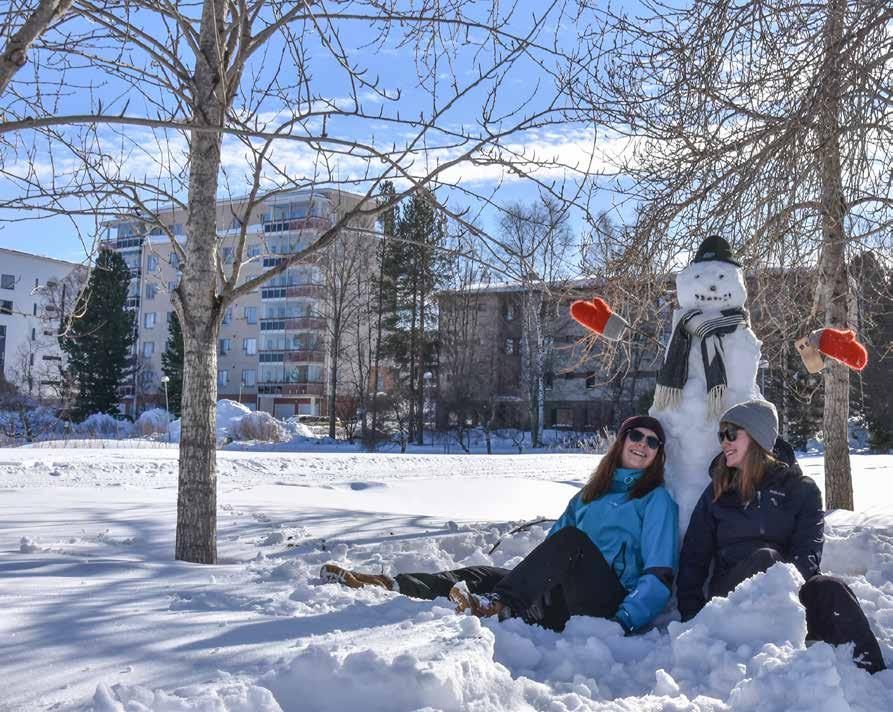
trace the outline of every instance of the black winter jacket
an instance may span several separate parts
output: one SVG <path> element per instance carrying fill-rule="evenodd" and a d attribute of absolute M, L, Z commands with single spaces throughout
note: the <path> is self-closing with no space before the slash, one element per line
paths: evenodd
<path fill-rule="evenodd" d="M 770 547 L 780 552 L 786 561 L 795 565 L 806 580 L 819 572 L 824 538 L 823 534 L 824 518 L 820 491 L 812 479 L 802 474 L 790 445 L 779 437 L 772 453 L 780 462 L 768 469 L 752 501 L 745 505 L 736 491 L 726 491 L 715 503 L 712 483 L 705 489 L 694 510 L 685 535 L 681 552 L 677 588 L 678 607 L 683 620 L 691 619 L 705 604 L 704 585 L 707 579 L 710 563 L 714 564 L 713 578 L 717 578 L 761 548 Z M 710 464 L 711 475 L 720 459 L 721 454 Z"/>

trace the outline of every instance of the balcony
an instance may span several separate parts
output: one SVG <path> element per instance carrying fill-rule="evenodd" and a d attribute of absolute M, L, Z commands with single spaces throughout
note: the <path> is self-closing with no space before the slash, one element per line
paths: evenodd
<path fill-rule="evenodd" d="M 130 236 L 128 237 L 117 238 L 102 241 L 102 246 L 109 249 L 116 250 L 122 250 L 142 247 L 143 236 Z"/>
<path fill-rule="evenodd" d="M 326 229 L 331 227 L 332 223 L 331 219 L 327 217 L 310 216 L 306 217 L 270 220 L 264 222 L 264 233 L 271 233 L 303 230 L 308 229 Z"/>
<path fill-rule="evenodd" d="M 302 382 L 294 381 L 259 381 L 257 385 L 259 395 L 289 395 L 293 396 L 304 395 L 320 396 L 324 395 L 325 384 L 321 381 L 306 381 Z"/>
<path fill-rule="evenodd" d="M 301 285 L 276 286 L 266 287 L 261 289 L 261 299 L 267 299 L 298 298 L 307 298 L 320 299 L 324 298 L 324 286 L 319 284 L 305 284 Z"/>
<path fill-rule="evenodd" d="M 294 318 L 265 318 L 260 320 L 260 331 L 307 330 L 322 330 L 326 328 L 327 323 L 325 318 L 315 317 L 298 317 Z"/>
<path fill-rule="evenodd" d="M 324 363 L 325 359 L 325 354 L 322 350 L 300 349 L 271 349 L 267 350 L 259 350 L 259 363 L 294 363 L 298 362 L 317 363 Z"/>

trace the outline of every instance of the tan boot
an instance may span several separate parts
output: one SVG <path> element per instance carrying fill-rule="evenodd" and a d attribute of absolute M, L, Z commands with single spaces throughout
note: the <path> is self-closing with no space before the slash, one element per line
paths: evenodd
<path fill-rule="evenodd" d="M 377 575 L 367 574 L 351 571 L 332 563 L 329 563 L 322 566 L 320 570 L 320 578 L 327 582 L 336 582 L 351 588 L 357 589 L 369 585 L 381 587 L 387 590 L 394 590 L 394 583 L 393 579 L 383 574 Z"/>
<path fill-rule="evenodd" d="M 456 604 L 456 613 L 462 613 L 467 612 L 479 618 L 485 618 L 500 615 L 504 607 L 503 602 L 496 600 L 492 600 L 485 596 L 471 593 L 464 581 L 453 586 L 449 593 L 450 600 Z"/>

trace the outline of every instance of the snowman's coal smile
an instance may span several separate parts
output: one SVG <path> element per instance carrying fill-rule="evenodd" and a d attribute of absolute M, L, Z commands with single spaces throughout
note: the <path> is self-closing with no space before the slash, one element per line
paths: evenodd
<path fill-rule="evenodd" d="M 730 300 L 732 296 L 731 292 L 727 292 L 721 295 L 710 295 L 694 294 L 695 298 L 700 301 L 710 302 L 715 301 L 726 301 Z"/>

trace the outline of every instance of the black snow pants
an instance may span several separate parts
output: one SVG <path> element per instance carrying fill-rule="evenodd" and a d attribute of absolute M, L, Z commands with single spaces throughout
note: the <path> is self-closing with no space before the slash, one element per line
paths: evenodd
<path fill-rule="evenodd" d="M 612 618 L 628 593 L 600 551 L 584 533 L 573 527 L 566 527 L 541 543 L 512 570 L 488 566 L 477 566 L 435 573 L 409 573 L 395 575 L 401 593 L 415 598 L 430 599 L 447 596 L 452 585 L 464 580 L 472 593 L 493 595 L 510 608 L 513 615 L 523 618 L 526 622 L 559 631 L 563 630 L 571 615 L 583 615 Z"/>
<path fill-rule="evenodd" d="M 823 641 L 833 645 L 854 643 L 854 659 L 857 665 L 872 673 L 884 670 L 885 666 L 878 642 L 871 630 L 867 619 L 851 589 L 841 580 L 832 576 L 818 574 L 809 578 L 800 589 L 799 598 L 806 611 L 807 642 Z M 738 584 L 756 574 L 765 571 L 776 562 L 785 561 L 780 552 L 771 548 L 762 548 L 710 583 L 710 596 L 727 596 Z"/>

